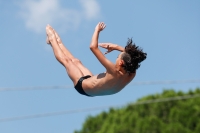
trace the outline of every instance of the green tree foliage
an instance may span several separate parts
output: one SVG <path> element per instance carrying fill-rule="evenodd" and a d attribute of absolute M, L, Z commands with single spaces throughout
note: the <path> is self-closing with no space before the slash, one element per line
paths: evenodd
<path fill-rule="evenodd" d="M 147 101 L 152 100 L 167 98 L 180 96 L 191 95 L 200 95 L 200 88 L 195 89 L 197 90 L 191 91 L 191 90 L 187 93 L 180 92 L 176 92 L 173 90 L 164 90 L 162 94 L 149 95 L 140 99 L 135 103 L 130 104 L 120 109 L 116 109 L 112 108 L 107 112 L 103 112 L 96 116 L 89 116 L 86 120 L 81 130 L 80 131 L 76 131 L 73 133 L 200 133 L 200 97 L 186 99 L 169 101 L 161 102 L 153 102 L 146 104 L 136 104 L 138 103 Z"/>

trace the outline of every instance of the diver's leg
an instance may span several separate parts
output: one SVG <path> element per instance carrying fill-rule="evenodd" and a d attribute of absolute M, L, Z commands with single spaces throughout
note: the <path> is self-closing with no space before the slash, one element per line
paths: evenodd
<path fill-rule="evenodd" d="M 65 62 L 62 58 L 64 58 L 65 57 L 63 52 L 61 50 L 57 44 L 57 42 L 55 38 L 54 40 L 55 36 L 50 26 L 48 24 L 46 28 L 47 38 L 49 42 L 50 42 L 53 49 L 54 54 L 57 60 L 64 66 Z"/>
<path fill-rule="evenodd" d="M 57 42 L 60 48 L 66 56 L 67 56 L 73 61 L 71 62 L 75 62 L 74 63 L 82 72 L 84 76 L 88 75 L 92 75 L 90 76 L 94 75 L 84 66 L 80 60 L 74 57 L 64 45 L 62 42 L 62 41 L 60 37 L 57 32 L 53 29 L 54 33 L 56 37 Z"/>
<path fill-rule="evenodd" d="M 52 28 L 55 35 L 55 37 L 60 48 L 66 56 L 67 56 L 72 59 L 75 57 L 70 53 L 70 52 L 64 45 L 61 40 L 61 39 L 56 31 Z M 51 44 L 51 43 L 48 38 L 47 36 L 47 43 L 50 44 Z"/>
<path fill-rule="evenodd" d="M 55 35 L 52 28 L 49 26 L 47 26 L 46 29 L 47 34 L 49 41 L 50 42 L 53 49 L 54 54 L 57 60 L 65 67 L 68 74 L 68 75 L 73 82 L 75 86 L 76 85 L 79 79 L 83 76 L 84 76 L 81 70 L 73 63 L 71 59 L 64 54 L 58 45 L 56 40 Z"/>

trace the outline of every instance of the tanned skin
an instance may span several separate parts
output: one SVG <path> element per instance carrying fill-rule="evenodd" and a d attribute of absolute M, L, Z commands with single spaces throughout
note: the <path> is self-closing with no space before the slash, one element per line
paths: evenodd
<path fill-rule="evenodd" d="M 83 80 L 82 85 L 83 90 L 89 95 L 92 96 L 96 96 L 109 95 L 114 94 L 122 90 L 128 83 L 132 81 L 136 74 L 136 72 L 134 73 L 128 74 L 122 67 L 124 63 L 122 59 L 121 60 L 121 56 L 124 50 L 124 48 L 118 45 L 110 43 L 102 43 L 98 44 L 98 40 L 100 32 L 107 26 L 102 22 L 99 22 L 96 27 L 93 34 L 90 46 L 90 48 L 93 53 L 102 65 L 105 67 L 106 71 L 105 73 L 101 73 L 97 75 L 93 75 L 86 67 L 84 67 L 80 60 L 79 60 L 72 55 L 63 44 L 60 38 L 54 29 L 49 25 L 48 24 L 46 28 L 47 38 L 47 43 L 51 44 L 54 54 L 56 58 L 66 69 L 68 75 L 73 82 L 75 86 L 80 78 L 87 75 L 90 75 L 91 77 L 87 79 Z M 105 57 L 106 56 L 104 55 L 114 50 L 116 50 L 120 51 L 120 53 L 116 60 L 116 63 L 114 64 Z M 103 54 L 98 47 L 99 46 L 108 50 L 107 51 L 107 52 Z"/>

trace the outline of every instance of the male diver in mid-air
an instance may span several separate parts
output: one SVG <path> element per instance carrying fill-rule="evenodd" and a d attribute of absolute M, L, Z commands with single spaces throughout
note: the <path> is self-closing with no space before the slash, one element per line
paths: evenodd
<path fill-rule="evenodd" d="M 99 22 L 96 27 L 91 41 L 90 48 L 93 53 L 105 68 L 107 72 L 96 75 L 94 75 L 85 67 L 84 67 L 80 60 L 74 57 L 67 49 L 63 44 L 60 38 L 54 29 L 48 24 L 46 28 L 47 38 L 47 43 L 51 45 L 53 49 L 54 54 L 56 58 L 66 69 L 68 75 L 73 82 L 76 90 L 81 94 L 88 96 L 96 96 L 109 95 L 114 94 L 122 90 L 128 83 L 132 81 L 136 74 L 136 70 L 140 67 L 141 62 L 146 59 L 147 54 L 143 52 L 141 48 L 132 43 L 132 39 L 128 39 L 127 45 L 124 48 L 118 45 L 110 43 L 102 43 L 98 44 L 98 40 L 99 34 L 106 26 L 103 22 Z M 115 64 L 108 60 L 100 50 L 98 47 L 99 46 L 108 50 L 105 54 L 115 50 L 121 51 L 117 58 Z"/>

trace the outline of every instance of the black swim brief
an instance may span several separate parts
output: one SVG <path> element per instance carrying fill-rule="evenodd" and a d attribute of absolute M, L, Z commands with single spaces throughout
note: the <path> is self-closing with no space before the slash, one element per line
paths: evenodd
<path fill-rule="evenodd" d="M 79 93 L 83 95 L 89 96 L 91 95 L 86 94 L 82 87 L 82 82 L 83 80 L 91 77 L 90 75 L 86 75 L 88 76 L 84 76 L 79 79 L 77 84 L 76 84 L 75 88 Z"/>

